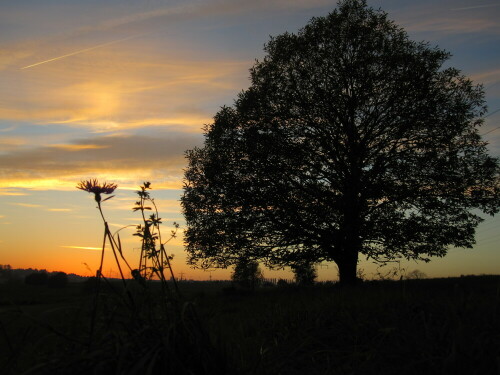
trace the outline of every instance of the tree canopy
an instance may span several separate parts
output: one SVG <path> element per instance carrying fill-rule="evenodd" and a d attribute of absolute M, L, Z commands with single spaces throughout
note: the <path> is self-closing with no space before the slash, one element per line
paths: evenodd
<path fill-rule="evenodd" d="M 240 93 L 233 107 L 223 107 L 205 129 L 204 147 L 189 150 L 182 204 L 187 224 L 186 239 L 190 262 L 201 267 L 228 267 L 242 257 L 260 260 L 270 266 L 291 266 L 305 262 L 333 261 L 338 265 L 341 282 L 354 283 L 359 253 L 379 262 L 401 258 L 427 260 L 433 256 L 444 256 L 450 247 L 473 247 L 476 226 L 482 221 L 480 213 L 493 214 L 498 211 L 500 199 L 499 162 L 490 156 L 479 132 L 486 111 L 483 89 L 454 68 L 443 66 L 451 54 L 427 43 L 411 41 L 406 32 L 389 19 L 385 12 L 368 7 L 365 0 L 343 0 L 328 16 L 315 18 L 296 34 L 286 33 L 272 38 L 265 46 L 266 56 L 251 68 L 251 87 Z"/>

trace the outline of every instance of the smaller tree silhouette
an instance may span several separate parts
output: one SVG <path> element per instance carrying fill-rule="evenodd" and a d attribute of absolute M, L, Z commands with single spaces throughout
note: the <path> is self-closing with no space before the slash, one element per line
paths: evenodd
<path fill-rule="evenodd" d="M 29 274 L 25 277 L 25 283 L 28 285 L 46 285 L 49 277 L 47 271 L 43 270 L 41 271 L 36 271 Z"/>
<path fill-rule="evenodd" d="M 256 261 L 245 258 L 240 258 L 235 266 L 234 270 L 231 276 L 232 280 L 238 285 L 244 288 L 256 289 L 254 288 L 259 285 L 263 278 L 263 275 L 259 265 Z"/>
<path fill-rule="evenodd" d="M 317 276 L 317 272 L 315 268 L 313 263 L 308 261 L 302 261 L 291 266 L 292 272 L 293 270 L 295 280 L 297 284 L 302 286 L 313 285 Z"/>
<path fill-rule="evenodd" d="M 11 266 L 7 264 L 8 265 L 0 265 L 0 280 L 10 280 L 12 277 L 12 270 Z"/>
<path fill-rule="evenodd" d="M 422 279 L 427 278 L 427 275 L 423 272 L 417 269 L 415 269 L 407 274 L 406 277 L 408 279 Z"/>
<path fill-rule="evenodd" d="M 50 275 L 47 280 L 47 285 L 52 288 L 62 288 L 67 286 L 68 282 L 68 277 L 66 273 L 62 272 L 55 272 Z"/>

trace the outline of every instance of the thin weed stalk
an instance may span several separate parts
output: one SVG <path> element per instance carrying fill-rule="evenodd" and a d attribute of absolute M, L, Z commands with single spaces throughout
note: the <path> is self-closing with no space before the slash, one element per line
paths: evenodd
<path fill-rule="evenodd" d="M 175 292 L 179 295 L 179 290 L 175 278 L 171 264 L 172 257 L 167 254 L 164 245 L 177 236 L 176 233 L 178 228 L 178 224 L 174 223 L 175 230 L 172 230 L 170 238 L 164 242 L 162 241 L 160 224 L 162 223 L 156 204 L 147 190 L 151 189 L 149 182 L 145 182 L 137 192 L 139 199 L 133 209 L 135 211 L 140 211 L 143 220 L 143 224 L 137 227 L 137 232 L 133 235 L 138 236 L 142 239 L 141 254 L 139 265 L 139 275 L 145 279 L 151 279 L 154 275 L 160 280 L 163 293 L 172 294 L 166 280 L 165 269 L 167 268 L 170 272 L 171 279 L 174 285 Z M 148 218 L 146 218 L 145 211 L 154 211 Z M 152 266 L 148 266 L 148 259 L 150 260 Z M 159 249 L 157 249 L 157 243 L 159 243 Z M 151 206 L 146 205 L 150 202 Z"/>

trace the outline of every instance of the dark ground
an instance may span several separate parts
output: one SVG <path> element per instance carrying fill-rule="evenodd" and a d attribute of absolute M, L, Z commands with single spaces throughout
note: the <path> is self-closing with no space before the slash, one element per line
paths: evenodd
<path fill-rule="evenodd" d="M 0 284 L 0 370 L 1 374 L 44 373 L 85 373 L 147 374 L 176 365 L 170 373 L 299 374 L 500 374 L 500 276 L 473 276 L 461 278 L 368 282 L 353 288 L 340 288 L 334 285 L 303 288 L 290 286 L 261 288 L 253 292 L 228 288 L 228 284 L 215 282 L 181 283 L 182 297 L 177 314 L 166 323 L 155 325 L 154 306 L 142 311 L 141 315 L 125 314 L 126 307 L 111 290 L 104 291 L 99 316 L 99 333 L 92 350 L 84 353 L 82 341 L 87 343 L 94 298 L 92 293 L 85 292 L 83 283 L 71 283 L 65 288 L 58 289 L 14 283 Z M 204 363 L 192 366 L 196 361 Z M 168 361 L 161 357 L 170 356 Z"/>

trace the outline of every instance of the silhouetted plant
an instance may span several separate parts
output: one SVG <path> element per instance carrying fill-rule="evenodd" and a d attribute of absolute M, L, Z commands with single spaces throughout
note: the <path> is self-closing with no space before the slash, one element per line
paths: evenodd
<path fill-rule="evenodd" d="M 86 361 L 80 356 L 63 359 L 58 365 L 71 366 L 84 373 L 110 373 L 137 374 L 145 371 L 162 373 L 201 374 L 224 373 L 226 364 L 224 353 L 214 346 L 198 317 L 195 308 L 191 303 L 181 301 L 171 264 L 172 256 L 168 255 L 165 249 L 165 244 L 176 236 L 178 225 L 174 222 L 174 227 L 166 241 L 162 236 L 160 229 L 161 220 L 155 203 L 148 192 L 151 188 L 150 182 L 145 182 L 138 192 L 139 198 L 132 210 L 141 212 L 143 224 L 137 226 L 135 235 L 141 237 L 142 245 L 137 268 L 132 269 L 123 253 L 119 230 L 113 235 L 110 231 L 100 204 L 111 197 L 101 201 L 101 194 L 110 194 L 118 187 L 114 184 L 106 183 L 100 185 L 97 180 L 81 181 L 77 187 L 94 194 L 105 227 L 100 266 L 94 277 L 87 280 L 88 287 L 94 290 L 95 295 L 91 318 L 87 350 L 90 362 Z M 121 289 L 105 278 L 102 273 L 106 244 L 109 244 L 111 252 L 120 272 L 123 288 Z M 122 261 L 130 271 L 131 279 L 125 278 L 121 265 Z M 167 280 L 172 280 L 174 291 L 169 286 Z M 153 278 L 158 279 L 159 283 L 150 282 Z M 145 211 L 153 211 L 151 215 L 146 215 Z M 103 291 L 103 281 L 108 288 Z"/>
<path fill-rule="evenodd" d="M 94 194 L 94 198 L 97 203 L 99 212 L 103 221 L 104 227 L 104 235 L 101 256 L 100 266 L 96 273 L 97 278 L 102 278 L 102 270 L 104 259 L 106 244 L 108 242 L 111 248 L 113 254 L 121 277 L 124 283 L 125 279 L 117 253 L 119 253 L 121 257 L 125 262 L 130 270 L 131 269 L 124 257 L 119 243 L 115 241 L 110 230 L 104 215 L 101 204 L 106 201 L 114 197 L 115 196 L 111 196 L 102 200 L 102 194 L 106 194 L 108 195 L 113 193 L 117 187 L 117 184 L 105 182 L 101 185 L 97 179 L 90 179 L 92 180 L 82 181 L 77 185 L 77 189 L 83 190 Z"/>
<path fill-rule="evenodd" d="M 140 199 L 135 204 L 133 211 L 140 211 L 143 220 L 143 224 L 137 226 L 135 236 L 140 237 L 142 241 L 141 252 L 138 269 L 132 271 L 133 278 L 141 283 L 145 280 L 150 279 L 155 276 L 162 282 L 162 286 L 167 290 L 168 289 L 167 280 L 171 279 L 178 293 L 177 283 L 170 263 L 174 256 L 166 253 L 165 246 L 168 242 L 175 238 L 179 225 L 174 222 L 173 224 L 174 228 L 171 232 L 169 238 L 163 243 L 160 226 L 162 222 L 155 202 L 147 190 L 151 189 L 151 182 L 144 182 L 137 193 Z M 148 217 L 145 211 L 153 211 Z M 168 270 L 169 276 L 164 274 Z"/>

